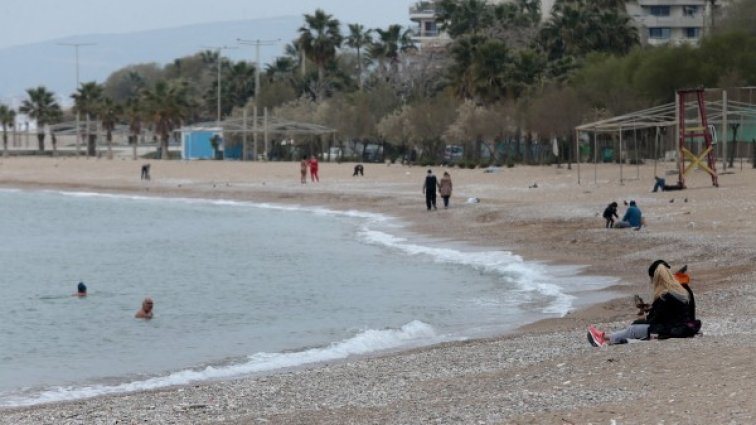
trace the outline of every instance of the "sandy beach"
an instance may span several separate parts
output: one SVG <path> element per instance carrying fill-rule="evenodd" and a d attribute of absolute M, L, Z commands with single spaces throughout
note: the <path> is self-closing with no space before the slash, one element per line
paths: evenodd
<path fill-rule="evenodd" d="M 426 168 L 365 163 L 365 177 L 352 177 L 353 163 L 320 163 L 320 183 L 299 184 L 299 163 L 151 161 L 151 181 L 139 180 L 140 166 L 147 161 L 70 158 L 9 158 L 0 158 L 0 188 L 131 193 L 149 196 L 194 197 L 322 206 L 329 209 L 371 211 L 399 218 L 412 231 L 440 242 L 450 241 L 511 251 L 529 260 L 585 266 L 584 273 L 617 277 L 620 283 L 607 290 L 617 298 L 573 311 L 562 318 L 540 321 L 507 335 L 360 358 L 258 376 L 69 402 L 0 410 L 0 424 L 429 424 L 756 424 L 756 371 L 756 195 L 756 171 L 746 164 L 719 175 L 720 188 L 715 188 L 706 174 L 696 170 L 689 175 L 687 191 L 651 193 L 655 165 L 631 166 L 581 164 L 579 185 L 577 166 L 501 168 L 489 173 L 481 169 L 448 169 L 455 185 L 450 209 L 427 212 L 421 190 Z M 659 257 L 676 267 L 688 264 L 703 334 L 694 338 L 643 342 L 599 348 L 590 347 L 584 334 L 589 323 L 610 331 L 622 328 L 634 319 L 633 293 L 649 297 L 647 266 Z M 641 231 L 605 229 L 601 213 L 608 202 L 618 201 L 620 216 L 628 200 L 636 200 L 648 224 Z M 658 163 L 656 174 L 674 169 L 674 163 Z M 469 197 L 479 198 L 480 203 L 465 203 Z M 434 167 L 439 176 L 445 169 Z"/>

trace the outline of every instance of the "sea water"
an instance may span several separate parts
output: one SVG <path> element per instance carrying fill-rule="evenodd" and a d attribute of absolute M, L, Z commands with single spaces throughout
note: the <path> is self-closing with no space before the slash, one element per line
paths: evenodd
<path fill-rule="evenodd" d="M 563 315 L 580 301 L 580 294 L 615 282 L 609 278 L 577 276 L 580 267 L 557 267 L 525 261 L 505 251 L 456 246 L 409 234 L 397 222 L 385 216 L 355 211 L 341 212 L 320 208 L 216 200 L 155 198 L 124 195 L 0 190 L 0 394 L 0 406 L 14 406 L 73 399 L 259 373 L 273 373 L 278 369 L 502 332 L 536 319 Z M 137 320 L 133 316 L 146 295 L 155 299 L 154 319 Z M 87 297 L 73 296 L 80 280 L 88 286 Z"/>

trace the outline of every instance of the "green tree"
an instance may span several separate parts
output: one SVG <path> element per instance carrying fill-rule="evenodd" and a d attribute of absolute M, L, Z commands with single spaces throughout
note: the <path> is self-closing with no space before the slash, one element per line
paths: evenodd
<path fill-rule="evenodd" d="M 483 29 L 491 25 L 493 18 L 493 10 L 488 4 L 486 0 L 442 0 L 436 3 L 436 20 L 442 30 L 448 33 L 450 37 L 454 39 L 464 35 L 477 35 Z"/>
<path fill-rule="evenodd" d="M 161 159 L 169 159 L 168 144 L 173 131 L 181 125 L 188 116 L 192 106 L 188 96 L 186 84 L 180 81 L 174 81 L 168 82 L 163 80 L 156 83 L 152 89 L 144 92 L 144 109 L 149 121 L 154 125 L 155 131 L 160 136 L 161 148 Z"/>
<path fill-rule="evenodd" d="M 612 54 L 623 55 L 627 53 L 634 47 L 639 45 L 639 37 L 637 32 L 625 10 L 624 1 L 610 0 L 556 0 L 550 18 L 543 27 L 539 36 L 539 44 L 548 54 L 550 60 L 556 60 L 566 56 L 582 57 L 592 52 L 603 52 Z"/>
<path fill-rule="evenodd" d="M 299 29 L 300 34 L 299 43 L 308 58 L 316 64 L 318 71 L 318 86 L 316 98 L 319 101 L 323 99 L 325 93 L 326 83 L 326 77 L 325 73 L 327 65 L 335 59 L 336 55 L 336 50 L 341 46 L 343 38 L 340 32 L 340 24 L 338 20 L 327 14 L 321 9 L 317 9 L 313 15 L 305 15 L 305 25 Z"/>
<path fill-rule="evenodd" d="M 137 152 L 139 137 L 142 131 L 142 125 L 145 113 L 141 94 L 133 96 L 127 100 L 124 109 L 124 114 L 129 126 L 129 143 L 132 144 L 133 152 L 133 159 L 137 159 Z"/>
<path fill-rule="evenodd" d="M 7 130 L 13 128 L 15 125 L 16 111 L 4 104 L 0 104 L 0 125 L 2 126 L 3 134 L 3 156 L 8 157 L 8 139 Z"/>
<path fill-rule="evenodd" d="M 395 75 L 398 71 L 398 66 L 401 54 L 416 48 L 412 38 L 412 31 L 408 28 L 404 28 L 400 25 L 393 24 L 384 30 L 379 28 L 374 30 L 378 34 L 378 38 L 369 46 L 369 53 L 370 57 L 378 61 L 380 72 L 390 71 Z"/>
<path fill-rule="evenodd" d="M 345 41 L 346 45 L 356 50 L 358 69 L 358 75 L 357 79 L 359 82 L 359 86 L 362 91 L 363 88 L 363 58 L 361 54 L 363 49 L 372 43 L 372 30 L 366 30 L 364 26 L 360 24 L 349 24 L 349 34 Z"/>
<path fill-rule="evenodd" d="M 113 159 L 112 144 L 112 133 L 120 119 L 123 113 L 123 107 L 110 98 L 105 96 L 101 101 L 99 107 L 99 114 L 102 125 L 106 132 L 107 150 L 107 155 L 108 159 Z"/>
<path fill-rule="evenodd" d="M 71 96 L 74 100 L 74 109 L 78 112 L 85 115 L 87 123 L 86 129 L 87 141 L 87 155 L 92 156 L 96 155 L 96 143 L 97 133 L 91 131 L 90 122 L 96 119 L 98 113 L 104 90 L 103 86 L 93 81 L 81 84 L 76 93 Z"/>
<path fill-rule="evenodd" d="M 63 120 L 63 112 L 59 105 L 56 104 L 53 108 L 51 108 L 47 119 L 47 123 L 51 125 L 59 123 Z M 53 156 L 57 156 L 57 137 L 56 132 L 51 129 L 51 133 L 52 153 Z"/>
<path fill-rule="evenodd" d="M 55 111 L 60 109 L 59 105 L 54 99 L 54 94 L 48 90 L 43 86 L 27 89 L 27 94 L 28 98 L 23 101 L 19 111 L 26 114 L 36 121 L 38 143 L 40 152 L 44 152 L 45 127 L 50 121 L 51 117 L 54 117 L 56 113 Z"/>

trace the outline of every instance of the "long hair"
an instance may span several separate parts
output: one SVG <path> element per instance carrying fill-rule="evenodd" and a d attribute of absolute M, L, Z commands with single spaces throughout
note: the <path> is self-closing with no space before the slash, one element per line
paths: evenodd
<path fill-rule="evenodd" d="M 667 266 L 660 264 L 655 271 L 652 280 L 654 295 L 653 299 L 656 300 L 668 293 L 670 293 L 676 296 L 685 302 L 689 302 L 689 297 L 688 293 L 676 279 Z"/>

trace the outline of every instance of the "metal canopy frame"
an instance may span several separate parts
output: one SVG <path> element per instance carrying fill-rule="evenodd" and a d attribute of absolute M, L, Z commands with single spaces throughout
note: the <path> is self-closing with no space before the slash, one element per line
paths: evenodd
<path fill-rule="evenodd" d="M 677 102 L 672 102 L 618 116 L 587 123 L 575 127 L 575 146 L 578 184 L 581 184 L 581 173 L 579 148 L 581 132 L 591 134 L 595 148 L 597 134 L 618 133 L 620 141 L 620 152 L 622 147 L 622 132 L 630 130 L 635 131 L 647 129 L 657 129 L 657 141 L 659 129 L 672 127 L 677 132 L 678 124 L 678 107 Z M 756 104 L 728 99 L 726 91 L 719 89 L 706 89 L 706 93 L 721 93 L 723 98 L 716 100 L 708 100 L 704 102 L 708 117 L 708 124 L 721 128 L 720 140 L 724 143 L 724 147 L 727 142 L 728 122 L 738 121 L 742 123 L 756 124 Z M 684 110 L 697 108 L 696 100 L 685 101 Z M 620 184 L 623 180 L 622 171 L 622 157 L 620 163 Z M 594 153 L 594 164 L 597 168 L 597 160 Z M 752 87 L 744 87 L 739 89 L 755 89 Z M 596 172 L 594 172 L 594 180 L 596 180 Z M 679 140 L 679 134 L 674 139 Z"/>

